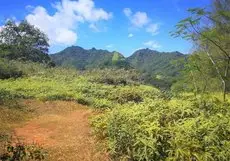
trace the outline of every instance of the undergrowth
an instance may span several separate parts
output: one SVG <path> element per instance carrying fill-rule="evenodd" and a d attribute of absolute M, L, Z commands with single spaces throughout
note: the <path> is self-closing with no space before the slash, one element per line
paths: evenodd
<path fill-rule="evenodd" d="M 221 101 L 213 93 L 195 97 L 190 94 L 178 95 L 176 97 L 169 92 L 161 92 L 157 89 L 150 86 L 142 85 L 140 80 L 136 79 L 136 74 L 131 72 L 129 76 L 123 77 L 129 71 L 123 70 L 113 73 L 113 70 L 96 70 L 83 72 L 79 72 L 72 69 L 56 68 L 47 68 L 45 65 L 29 63 L 25 64 L 14 62 L 17 67 L 23 70 L 24 76 L 16 79 L 5 79 L 0 80 L 0 102 L 4 108 L 0 108 L 3 115 L 11 110 L 11 118 L 26 116 L 24 110 L 8 107 L 7 102 L 15 99 L 26 98 L 30 98 L 42 100 L 70 100 L 99 109 L 103 109 L 103 112 L 92 119 L 92 125 L 95 133 L 99 139 L 105 141 L 107 144 L 110 156 L 115 160 L 144 160 L 142 161 L 152 160 L 156 161 L 160 160 L 164 161 L 173 160 L 177 161 L 181 160 L 190 161 L 226 161 L 230 160 L 230 122 L 230 103 Z M 3 121 L 2 128 L 5 123 Z"/>
<path fill-rule="evenodd" d="M 40 161 L 45 159 L 47 154 L 47 153 L 43 148 L 38 146 L 39 145 L 27 145 L 23 143 L 19 142 L 14 143 L 10 142 L 6 142 L 6 143 L 4 146 L 4 151 L 1 155 L 0 153 L 0 160 L 3 161 Z"/>
<path fill-rule="evenodd" d="M 103 81 L 98 81 L 98 78 L 92 79 L 92 75 L 87 72 L 83 73 L 80 73 L 74 70 L 69 69 L 57 68 L 47 68 L 44 66 L 37 64 L 31 65 L 31 63 L 26 64 L 22 64 L 18 63 L 17 66 L 20 66 L 21 69 L 25 69 L 25 76 L 21 78 L 16 79 L 0 80 L 0 90 L 9 93 L 13 96 L 21 98 L 34 98 L 42 100 L 74 100 L 81 104 L 88 105 L 98 108 L 110 108 L 114 107 L 118 104 L 123 104 L 129 102 L 133 102 L 138 103 L 143 101 L 147 98 L 152 98 L 157 96 L 159 92 L 156 88 L 139 84 L 134 82 L 134 77 L 132 81 L 128 81 L 124 84 L 117 83 L 113 84 L 107 83 Z M 128 72 L 122 69 L 120 74 L 111 74 L 110 78 L 117 82 L 117 79 L 120 79 L 123 74 Z M 130 73 L 130 79 L 135 76 Z M 103 71 L 98 71 L 99 75 Z"/>
<path fill-rule="evenodd" d="M 179 160 L 206 161 L 213 160 L 226 161 L 230 160 L 230 155 L 229 151 L 230 147 L 230 103 L 223 103 L 218 100 L 207 101 L 201 100 L 187 100 L 173 99 L 169 101 L 161 100 L 150 101 L 136 105 L 127 105 L 118 107 L 111 110 L 94 118 L 92 124 L 95 133 L 99 138 L 107 140 L 111 156 L 116 160 L 122 159 L 131 160 Z"/>

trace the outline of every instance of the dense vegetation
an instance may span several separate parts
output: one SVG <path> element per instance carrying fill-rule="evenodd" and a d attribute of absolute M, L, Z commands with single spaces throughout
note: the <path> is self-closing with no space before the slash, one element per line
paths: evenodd
<path fill-rule="evenodd" d="M 93 121 L 93 125 L 96 133 L 101 139 L 106 139 L 112 156 L 116 160 L 168 160 L 197 160 L 201 161 L 206 160 L 221 160 L 226 161 L 230 159 L 229 151 L 230 139 L 229 141 L 230 126 L 229 121 L 230 104 L 228 103 L 223 104 L 218 100 L 207 101 L 203 100 L 184 100 L 175 98 L 167 101 L 162 99 L 154 100 L 149 100 L 143 103 L 120 106 L 106 113 L 96 117 Z"/>
<path fill-rule="evenodd" d="M 176 63 L 184 67 L 177 82 L 172 86 L 172 91 L 179 94 L 172 97 L 163 97 L 168 99 L 149 100 L 136 105 L 127 105 L 119 106 L 110 111 L 99 116 L 92 121 L 95 128 L 95 133 L 102 139 L 106 140 L 112 155 L 116 161 L 116 159 L 120 160 L 124 159 L 129 160 L 193 160 L 197 161 L 210 160 L 220 160 L 226 161 L 230 159 L 229 152 L 230 141 L 229 136 L 230 130 L 229 117 L 230 105 L 228 101 L 227 93 L 229 90 L 229 57 L 229 40 L 230 0 L 223 0 L 219 1 L 214 1 L 211 10 L 197 8 L 193 9 L 189 9 L 191 16 L 179 22 L 173 35 L 182 37 L 193 41 L 196 48 L 193 54 L 189 55 L 186 59 L 182 59 Z M 195 98 L 184 93 L 189 91 L 194 93 Z M 220 96 L 221 91 L 223 94 L 223 100 Z M 211 95 L 206 93 L 211 91 Z M 182 60 L 182 64 L 178 63 Z M 216 94 L 213 92 L 220 92 Z"/>
<path fill-rule="evenodd" d="M 20 60 L 37 62 L 46 63 L 51 63 L 48 54 L 48 49 L 49 47 L 48 40 L 47 36 L 38 29 L 31 25 L 26 21 L 22 21 L 18 26 L 15 22 L 11 21 L 7 21 L 2 30 L 0 33 L 0 57 L 12 60 Z"/>
<path fill-rule="evenodd" d="M 33 39 L 29 45 L 25 45 L 24 41 L 28 42 L 27 37 L 21 38 L 20 34 L 14 37 L 15 31 L 24 31 L 24 23 L 33 31 L 31 35 L 38 33 L 44 36 L 41 32 L 25 22 L 22 22 L 21 27 L 11 23 L 0 33 L 3 37 L 0 42 L 1 55 L 0 68 L 0 111 L 10 110 L 12 113 L 11 117 L 26 115 L 25 111 L 17 107 L 21 107 L 16 103 L 12 105 L 11 100 L 24 99 L 59 100 L 71 100 L 91 107 L 100 110 L 100 114 L 91 119 L 94 133 L 100 141 L 104 141 L 112 160 L 160 160 L 164 161 L 175 160 L 209 161 L 213 160 L 222 161 L 230 160 L 229 150 L 230 146 L 230 105 L 228 93 L 230 85 L 229 78 L 230 57 L 229 50 L 230 0 L 215 0 L 212 9 L 190 9 L 191 16 L 179 22 L 173 35 L 182 37 L 193 41 L 196 47 L 193 53 L 185 57 L 179 53 L 160 53 L 146 49 L 137 51 L 134 55 L 126 59 L 120 53 L 94 49 L 86 50 L 79 47 L 70 47 L 59 53 L 51 56 L 53 61 L 64 67 L 53 67 L 49 64 L 49 60 L 43 57 L 46 52 L 41 49 L 33 48 L 36 43 Z M 164 92 L 152 86 L 144 85 L 145 79 L 141 78 L 143 72 L 148 74 L 156 80 L 160 80 L 170 78 L 173 84 L 171 90 Z M 14 39 L 8 43 L 4 34 L 7 30 Z M 173 67 L 171 63 L 176 59 L 177 67 Z M 0 133 L 0 139 L 4 136 L 1 132 L 9 129 L 2 129 Z M 19 55 L 15 54 L 14 49 L 19 49 Z M 8 151 L 9 157 L 13 151 Z M 138 69 L 140 73 L 131 67 Z M 205 26 L 207 22 L 211 25 Z M 34 60 L 34 56 L 39 57 Z M 81 70 L 76 70 L 73 66 Z M 178 69 L 182 69 L 178 74 Z M 35 49 L 35 55 L 32 54 Z M 36 55 L 38 50 L 40 54 Z"/>
<path fill-rule="evenodd" d="M 149 86 L 141 85 L 138 81 L 135 72 L 128 72 L 125 70 L 119 70 L 115 71 L 107 69 L 102 71 L 100 70 L 96 70 L 90 71 L 83 73 L 78 72 L 72 69 L 52 68 L 47 68 L 44 65 L 28 63 L 28 64 L 23 63 L 15 62 L 15 66 L 16 65 L 20 66 L 20 69 L 24 69 L 25 77 L 19 79 L 1 80 L 0 81 L 1 84 L 0 89 L 8 92 L 18 97 L 25 98 L 35 98 L 45 100 L 75 100 L 82 104 L 91 105 L 95 107 L 101 108 L 105 108 L 112 107 L 119 103 L 136 102 L 142 102 L 145 98 L 153 98 L 157 96 L 158 90 L 155 88 Z M 113 76 L 109 75 L 114 72 Z M 124 74 L 127 77 L 123 77 Z"/>
<path fill-rule="evenodd" d="M 183 65 L 175 65 L 175 61 L 186 56 L 178 52 L 173 52 L 169 53 L 163 52 L 158 52 L 153 50 L 147 49 L 142 49 L 135 52 L 130 57 L 126 58 L 121 54 L 117 52 L 110 52 L 106 50 L 98 50 L 94 48 L 89 50 L 86 50 L 80 47 L 76 46 L 71 46 L 73 47 L 69 47 L 58 53 L 51 55 L 51 58 L 57 65 L 67 67 L 73 67 L 81 70 L 86 69 L 90 69 L 97 68 L 101 69 L 108 68 L 113 68 L 136 69 L 140 73 L 142 78 L 145 83 L 153 85 L 161 88 L 165 88 L 169 89 L 179 72 Z"/>
<path fill-rule="evenodd" d="M 181 80 L 174 89 L 181 89 L 177 87 L 182 85 L 184 89 L 184 86 L 188 90 L 193 90 L 195 94 L 202 93 L 209 91 L 222 91 L 223 95 L 223 100 L 226 101 L 226 93 L 229 91 L 230 77 L 229 69 L 230 65 L 230 50 L 229 46 L 230 38 L 230 32 L 229 28 L 230 24 L 230 0 L 214 0 L 213 4 L 211 9 L 199 8 L 189 9 L 190 16 L 179 22 L 176 26 L 176 31 L 172 35 L 177 37 L 180 36 L 184 38 L 192 41 L 196 47 L 194 52 L 187 61 L 185 70 L 182 76 Z"/>
<path fill-rule="evenodd" d="M 16 78 L 20 77 L 21 75 L 22 77 L 22 71 L 19 69 L 8 60 L 6 59 L 0 59 L 0 79 Z"/>
<path fill-rule="evenodd" d="M 145 82 L 161 88 L 170 88 L 175 79 L 178 75 L 183 66 L 183 63 L 179 66 L 175 65 L 176 61 L 180 59 L 184 59 L 186 56 L 178 52 L 158 52 L 153 50 L 147 49 L 142 49 L 137 51 L 127 58 L 127 60 L 131 65 L 133 67 L 142 73 L 144 78 Z"/>
<path fill-rule="evenodd" d="M 99 68 L 97 69 L 112 67 L 125 68 L 129 68 L 129 66 L 126 62 L 124 58 L 120 53 L 116 52 L 110 52 L 106 50 L 98 50 L 94 48 L 87 50 L 77 46 L 71 46 L 73 47 L 69 47 L 58 53 L 50 55 L 52 60 L 58 65 L 60 66 L 69 67 L 73 67 L 79 70 L 90 69 Z"/>
<path fill-rule="evenodd" d="M 163 93 L 153 87 L 142 85 L 137 78 L 139 77 L 134 71 L 129 73 L 125 70 L 118 70 L 110 69 L 79 72 L 73 69 L 53 68 L 48 68 L 42 64 L 28 63 L 12 62 L 25 73 L 22 78 L 6 80 L 1 80 L 1 87 L 2 95 L 1 99 L 31 98 L 43 100 L 75 100 L 80 103 L 88 105 L 98 109 L 107 109 L 103 113 L 93 118 L 92 123 L 96 135 L 102 140 L 106 140 L 112 158 L 116 159 L 149 160 L 166 160 L 172 158 L 180 160 L 191 160 L 191 158 L 198 160 L 208 160 L 206 158 L 213 160 L 228 160 L 230 156 L 228 154 L 230 125 L 228 122 L 229 118 L 230 106 L 228 102 L 224 103 L 220 100 L 219 95 L 208 95 L 196 98 L 191 95 L 181 95 L 177 97 L 167 93 Z M 130 74 L 125 78 L 121 77 L 125 74 Z M 126 79 L 126 83 L 122 82 Z"/>

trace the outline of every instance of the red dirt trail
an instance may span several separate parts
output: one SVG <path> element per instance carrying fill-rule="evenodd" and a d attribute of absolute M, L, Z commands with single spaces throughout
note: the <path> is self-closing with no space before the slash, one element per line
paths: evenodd
<path fill-rule="evenodd" d="M 97 143 L 96 140 L 91 133 L 89 122 L 89 117 L 94 116 L 93 110 L 81 105 L 74 103 L 76 102 L 58 101 L 54 101 L 44 102 L 40 101 L 26 100 L 25 104 L 36 109 L 37 113 L 36 117 L 25 124 L 19 128 L 15 128 L 15 137 L 22 139 L 27 144 L 35 143 L 45 148 L 48 152 L 48 156 L 46 159 L 50 161 L 54 160 L 57 161 L 105 161 L 109 160 L 104 148 Z"/>

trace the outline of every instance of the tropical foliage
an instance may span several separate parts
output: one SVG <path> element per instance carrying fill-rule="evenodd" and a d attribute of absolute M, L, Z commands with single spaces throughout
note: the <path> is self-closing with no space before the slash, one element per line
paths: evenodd
<path fill-rule="evenodd" d="M 58 53 L 50 55 L 52 59 L 57 65 L 67 67 L 72 67 L 76 68 L 80 70 L 97 69 L 113 68 L 118 69 L 134 69 L 140 73 L 141 77 L 145 83 L 154 85 L 155 86 L 166 89 L 169 89 L 174 81 L 175 77 L 178 75 L 179 71 L 183 66 L 183 65 L 178 66 L 174 65 L 174 61 L 181 58 L 185 58 L 186 56 L 178 52 L 174 52 L 168 53 L 153 51 L 155 50 L 145 49 L 139 50 L 133 53 L 130 57 L 126 58 L 121 54 L 117 52 L 111 52 L 104 50 L 98 50 L 94 48 L 87 50 L 77 46 L 71 46 Z"/>
<path fill-rule="evenodd" d="M 129 102 L 135 102 L 140 100 L 144 100 L 145 97 L 150 98 L 154 98 L 159 91 L 155 88 L 148 86 L 142 85 L 135 79 L 131 73 L 128 79 L 123 78 L 123 83 L 121 79 L 124 74 L 128 74 L 126 70 L 120 70 L 114 75 L 109 78 L 105 80 L 98 80 L 97 76 L 93 77 L 88 72 L 84 73 L 80 73 L 73 69 L 53 68 L 48 68 L 44 65 L 40 64 L 23 63 L 15 62 L 20 69 L 26 69 L 24 72 L 25 76 L 19 79 L 1 80 L 0 81 L 1 84 L 0 89 L 8 92 L 13 95 L 17 95 L 23 98 L 36 98 L 44 100 L 75 100 L 81 103 L 94 106 L 99 108 L 112 107 L 120 103 Z M 94 74 L 98 73 L 99 76 L 101 72 L 102 73 L 109 73 L 110 70 L 100 71 L 94 71 Z"/>
<path fill-rule="evenodd" d="M 50 59 L 48 55 L 48 46 L 49 48 L 48 40 L 47 36 L 42 32 L 38 29 L 31 25 L 26 21 L 22 21 L 17 25 L 15 22 L 11 21 L 7 21 L 0 33 L 0 57 L 2 58 L 6 58 L 12 60 L 22 60 L 46 63 L 50 63 Z"/>
<path fill-rule="evenodd" d="M 184 77 L 190 77 L 193 83 L 195 93 L 200 91 L 205 92 L 207 88 L 216 90 L 218 87 L 223 93 L 223 99 L 226 100 L 226 94 L 229 89 L 229 82 L 230 52 L 229 43 L 230 41 L 229 36 L 230 14 L 230 0 L 215 0 L 213 3 L 213 8 L 211 11 L 207 9 L 197 8 L 189 9 L 190 14 L 191 16 L 179 22 L 176 27 L 176 31 L 172 34 L 175 36 L 180 36 L 186 39 L 193 41 L 196 48 L 195 52 L 190 57 L 192 58 L 188 61 L 187 70 Z M 213 88 L 209 85 L 214 85 Z M 196 78 L 200 75 L 199 79 Z"/>
<path fill-rule="evenodd" d="M 0 57 L 0 79 L 16 78 L 20 77 L 21 75 L 22 77 L 22 71 L 19 69 L 8 60 L 6 59 L 1 59 Z"/>
<path fill-rule="evenodd" d="M 159 160 L 197 160 L 201 161 L 206 160 L 229 160 L 230 156 L 228 150 L 230 146 L 229 133 L 230 124 L 229 123 L 229 111 L 230 104 L 228 103 L 223 104 L 218 100 L 212 100 L 208 101 L 200 100 L 189 100 L 173 99 L 169 101 L 161 100 L 148 101 L 137 105 L 132 104 L 118 107 L 93 119 L 93 125 L 95 132 L 99 138 L 107 140 L 112 157 L 116 160 Z"/>
<path fill-rule="evenodd" d="M 71 100 L 97 109 L 98 115 L 92 118 L 92 125 L 94 133 L 100 141 L 104 141 L 112 160 L 129 160 L 178 161 L 182 160 L 201 161 L 230 161 L 230 122 L 230 105 L 228 93 L 230 88 L 229 75 L 230 56 L 229 41 L 230 0 L 215 0 L 212 9 L 190 9 L 191 16 L 179 22 L 173 35 L 182 37 L 191 40 L 194 44 L 194 51 L 191 55 L 185 56 L 177 52 L 173 53 L 161 53 L 147 49 L 139 50 L 132 56 L 126 59 L 119 53 L 93 49 L 88 50 L 78 47 L 70 47 L 50 57 L 61 67 L 51 67 L 47 58 L 48 46 L 46 36 L 25 21 L 18 25 L 9 21 L 0 33 L 0 85 L 0 110 L 3 116 L 15 118 L 19 121 L 27 115 L 27 111 L 22 110 L 17 102 L 13 105 L 12 100 L 24 99 L 55 100 Z M 19 145 L 10 145 L 5 156 L 10 158 L 27 154 L 31 154 L 29 148 Z M 158 87 L 161 82 L 164 87 L 169 87 L 173 84 L 170 90 L 164 91 L 144 83 L 152 81 Z M 3 121 L 5 117 L 0 118 L 1 131 L 7 131 L 9 127 L 5 127 Z M 43 154 L 38 151 L 38 157 L 43 158 Z M 148 77 L 151 81 L 146 81 Z M 0 134 L 0 139 L 4 136 Z"/>

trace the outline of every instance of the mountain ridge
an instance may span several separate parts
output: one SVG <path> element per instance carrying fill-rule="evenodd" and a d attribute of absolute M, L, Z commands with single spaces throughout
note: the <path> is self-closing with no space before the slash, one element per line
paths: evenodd
<path fill-rule="evenodd" d="M 123 55 L 123 54 L 118 51 L 114 50 L 115 51 L 111 51 L 104 49 L 98 49 L 94 47 L 93 47 L 89 49 L 84 48 L 80 46 L 77 46 L 73 45 L 68 47 L 67 47 L 64 49 L 58 52 L 49 54 L 51 56 L 59 53 L 64 51 L 69 48 L 76 48 L 83 49 L 89 51 L 95 51 L 93 50 L 101 51 L 105 51 L 109 53 L 112 53 L 117 52 L 121 54 L 124 58 L 128 58 L 132 56 L 135 52 L 144 50 L 148 50 L 156 52 L 161 54 L 164 53 L 166 54 L 171 53 L 177 53 L 181 55 L 187 55 L 182 53 L 183 52 L 175 51 L 164 51 L 162 52 L 148 48 L 142 48 L 135 51 L 130 55 L 128 56 Z"/>
<path fill-rule="evenodd" d="M 74 67 L 81 70 L 92 68 L 99 68 L 110 67 L 114 66 L 114 63 L 112 62 L 113 58 L 114 55 L 117 54 L 119 60 L 115 60 L 117 61 L 117 65 L 124 65 L 122 66 L 128 65 L 123 60 L 126 58 L 120 53 L 115 51 L 111 52 L 107 50 L 93 48 L 89 49 L 85 49 L 79 46 L 70 46 L 72 47 L 68 47 L 61 51 L 57 53 L 53 54 L 50 55 L 51 59 L 59 66 L 72 67 Z"/>
<path fill-rule="evenodd" d="M 128 57 L 126 57 L 120 53 L 116 51 L 111 52 L 111 51 L 100 49 L 93 48 L 89 49 L 85 49 L 79 46 L 71 46 L 55 54 L 50 55 L 52 61 L 53 61 L 59 66 L 69 67 L 73 67 L 81 70 L 97 68 L 122 68 L 131 69 L 129 68 L 135 69 L 141 73 L 145 78 L 146 82 L 157 86 L 163 84 L 163 86 L 170 86 L 172 82 L 174 77 L 178 74 L 181 69 L 180 67 L 175 66 L 172 62 L 177 60 L 181 58 L 185 58 L 187 56 L 177 51 L 173 52 L 161 52 L 147 48 L 138 50 L 133 53 Z"/>

